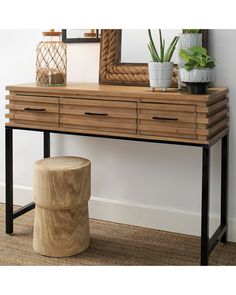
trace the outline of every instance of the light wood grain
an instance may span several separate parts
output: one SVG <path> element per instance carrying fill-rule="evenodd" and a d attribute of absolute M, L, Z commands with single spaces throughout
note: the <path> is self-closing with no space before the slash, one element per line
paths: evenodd
<path fill-rule="evenodd" d="M 85 250 L 89 244 L 88 206 L 88 202 L 90 198 L 91 190 L 91 165 L 89 160 L 77 157 L 56 157 L 39 160 L 35 163 L 34 172 L 33 195 L 36 206 L 35 217 L 33 246 L 35 251 L 43 255 L 57 257 L 70 256 Z"/>
<path fill-rule="evenodd" d="M 62 257 L 71 256 L 80 253 L 88 248 L 90 243 L 89 234 L 88 205 L 86 204 L 82 206 L 74 209 L 70 209 L 50 210 L 36 206 L 35 210 L 34 225 L 33 245 L 33 249 L 38 253 L 42 255 L 53 257 Z"/>
<path fill-rule="evenodd" d="M 50 96 L 57 94 L 60 96 L 64 96 L 66 94 L 71 94 L 76 95 L 80 92 L 80 95 L 90 95 L 94 97 L 100 98 L 104 98 L 108 96 L 114 98 L 132 98 L 135 100 L 138 98 L 148 99 L 151 98 L 158 99 L 175 100 L 198 101 L 203 101 L 208 102 L 211 95 L 215 95 L 228 93 L 228 89 L 224 88 L 219 88 L 209 89 L 208 94 L 202 95 L 192 95 L 185 92 L 180 92 L 176 89 L 170 89 L 166 92 L 158 91 L 153 92 L 150 87 L 126 86 L 105 85 L 101 85 L 94 83 L 70 83 L 66 86 L 60 87 L 44 87 L 38 86 L 34 83 L 27 84 L 6 86 L 6 90 L 13 91 L 21 92 L 42 93 L 47 94 Z"/>
<path fill-rule="evenodd" d="M 169 132 L 165 130 L 164 132 L 159 129 L 157 129 L 152 130 L 144 131 L 146 130 L 140 130 L 140 134 L 142 138 L 143 137 L 145 136 L 146 139 L 152 139 L 157 138 L 161 140 L 170 140 L 170 138 L 173 142 L 176 141 L 180 141 L 185 140 L 186 144 L 190 139 L 192 143 L 193 141 L 194 143 L 195 138 L 196 140 L 197 138 L 196 134 L 192 132 L 187 134 L 182 131 L 181 133 L 174 133 L 174 135 L 173 136 L 173 132 Z M 208 138 L 204 138 L 205 142 L 207 139 Z"/>
<path fill-rule="evenodd" d="M 20 93 L 16 93 L 13 95 L 7 95 L 6 98 L 7 99 L 11 101 L 11 100 L 16 101 L 34 102 L 38 103 L 39 102 L 46 104 L 58 104 L 59 102 L 59 97 L 53 97 L 52 95 L 46 96 L 44 96 L 40 94 L 36 94 L 28 93 L 30 94 L 25 93 L 24 95 Z"/>
<path fill-rule="evenodd" d="M 139 125 L 138 129 L 141 135 L 160 135 L 168 137 L 172 136 L 178 138 L 196 138 L 196 127 L 197 129 L 196 120 L 196 106 L 194 105 L 178 104 L 146 102 L 145 103 L 141 102 L 139 105 L 139 119 L 138 123 Z"/>
<path fill-rule="evenodd" d="M 61 104 L 70 105 L 89 106 L 105 107 L 124 108 L 129 108 L 134 109 L 136 108 L 136 104 L 134 102 L 130 102 L 124 101 L 126 102 L 108 100 L 98 99 L 89 100 L 87 99 L 83 99 L 77 98 L 79 99 L 71 98 L 62 98 L 61 100 Z"/>
<path fill-rule="evenodd" d="M 191 113 L 188 118 L 188 114 L 185 114 L 186 116 L 183 114 L 175 112 L 166 112 L 156 111 L 148 113 L 144 113 L 141 111 L 139 115 L 139 123 L 141 123 L 140 119 L 141 120 L 150 120 L 150 122 L 154 122 L 153 116 L 154 117 L 159 117 L 167 120 L 170 119 L 177 119 L 177 122 L 188 123 L 196 123 L 196 116 L 191 116 Z"/>
<path fill-rule="evenodd" d="M 136 133 L 137 125 L 137 104 L 134 102 L 126 102 L 103 100 L 74 99 L 73 99 L 61 99 L 60 118 L 60 122 L 62 127 L 67 128 L 75 128 L 87 130 L 97 130 L 114 132 L 114 131 L 126 133 Z"/>
<path fill-rule="evenodd" d="M 195 105 L 181 105 L 175 104 L 157 103 L 150 103 L 146 102 L 148 103 L 140 103 L 140 109 L 154 110 L 158 110 L 162 111 L 166 110 L 167 111 L 171 111 L 194 112 L 196 111 L 196 109 Z"/>
<path fill-rule="evenodd" d="M 25 95 L 20 95 L 15 93 L 7 96 L 6 97 L 11 103 L 6 105 L 6 109 L 8 109 L 12 112 L 14 121 L 19 124 L 21 124 L 24 122 L 28 122 L 29 125 L 35 124 L 39 124 L 53 126 L 59 126 L 59 98 L 51 97 L 44 97 L 40 95 L 31 95 L 33 94 Z"/>
<path fill-rule="evenodd" d="M 94 136 L 94 135 L 100 137 L 107 136 L 107 137 L 111 136 L 115 138 L 120 138 L 120 136 L 123 140 L 124 138 L 136 140 L 159 141 L 169 141 L 175 143 L 175 142 L 179 142 L 195 144 L 202 144 L 206 145 L 211 144 L 215 142 L 215 138 L 207 139 L 187 139 L 184 137 L 179 136 L 181 137 L 165 136 L 164 138 L 163 134 L 155 133 L 157 135 L 150 135 L 126 133 L 120 133 L 117 131 L 112 132 L 108 132 L 103 130 L 93 130 L 93 131 L 81 128 L 72 128 L 75 126 L 68 126 L 68 128 L 60 127 L 59 129 L 58 127 L 46 126 L 30 125 L 30 127 L 27 123 L 21 124 L 16 124 L 13 122 L 12 122 L 4 124 L 7 126 L 17 128 L 21 128 L 37 130 L 48 130 L 52 132 L 55 131 L 59 131 L 72 133 L 84 135 L 89 136 L 89 135 Z M 228 125 L 226 129 L 225 127 L 225 133 L 220 133 L 221 135 L 223 134 L 225 135 L 229 130 L 229 129 Z M 219 136 L 215 137 L 219 140 Z"/>
<path fill-rule="evenodd" d="M 229 108 L 227 107 L 222 110 L 209 117 L 205 116 L 206 117 L 201 117 L 199 116 L 196 118 L 196 122 L 200 124 L 209 124 L 209 125 L 213 124 L 220 119 L 227 117 L 229 112 Z"/>
<path fill-rule="evenodd" d="M 55 157 L 53 158 L 49 158 L 37 161 L 34 168 L 34 192 L 33 194 L 35 203 L 41 207 L 49 209 L 68 209 L 77 207 L 88 202 L 91 193 L 90 191 L 91 183 L 90 185 L 91 164 L 89 160 L 77 157 Z"/>
<path fill-rule="evenodd" d="M 209 89 L 208 94 L 204 95 L 193 95 L 170 88 L 167 92 L 153 91 L 147 87 L 100 85 L 93 83 L 77 83 L 62 87 L 38 87 L 34 84 L 16 85 L 6 87 L 11 93 L 7 97 L 10 102 L 6 108 L 10 110 L 8 126 L 38 129 L 43 129 L 75 133 L 131 138 L 153 140 L 163 140 L 202 144 L 209 144 L 223 132 L 228 130 L 228 89 L 222 88 Z M 23 108 L 28 105 L 36 108 L 43 104 L 46 110 L 41 116 L 33 113 L 25 114 Z M 153 117 L 161 117 L 163 120 L 154 120 Z"/>
<path fill-rule="evenodd" d="M 228 104 L 229 100 L 230 99 L 226 98 L 222 100 L 220 100 L 220 101 L 213 104 L 208 107 L 197 107 L 196 111 L 200 113 L 209 113 L 207 114 L 212 115 L 217 112 L 224 108 Z"/>

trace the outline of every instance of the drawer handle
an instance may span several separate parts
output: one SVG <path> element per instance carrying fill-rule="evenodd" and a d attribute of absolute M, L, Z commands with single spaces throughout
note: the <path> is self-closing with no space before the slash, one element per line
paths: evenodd
<path fill-rule="evenodd" d="M 106 113 L 96 113 L 88 112 L 83 113 L 86 115 L 95 116 L 108 116 L 108 114 Z"/>
<path fill-rule="evenodd" d="M 24 111 L 33 111 L 42 112 L 47 110 L 44 108 L 32 108 L 26 107 L 28 108 L 24 108 Z"/>
<path fill-rule="evenodd" d="M 152 119 L 155 120 L 163 120 L 172 121 L 176 121 L 179 119 L 177 118 L 169 118 L 161 117 L 153 116 Z"/>

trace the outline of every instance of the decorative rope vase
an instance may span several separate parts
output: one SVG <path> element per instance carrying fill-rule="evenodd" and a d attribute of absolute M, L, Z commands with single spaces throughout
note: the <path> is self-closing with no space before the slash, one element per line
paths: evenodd
<path fill-rule="evenodd" d="M 67 49 L 66 44 L 60 41 L 61 32 L 55 32 L 53 29 L 48 32 L 43 32 L 43 36 L 47 37 L 47 40 L 40 42 L 37 47 L 36 73 L 36 82 L 38 86 L 66 86 L 67 58 Z"/>

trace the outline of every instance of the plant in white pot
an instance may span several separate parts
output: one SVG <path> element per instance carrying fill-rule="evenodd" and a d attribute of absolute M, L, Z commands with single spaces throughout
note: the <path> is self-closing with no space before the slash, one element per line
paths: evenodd
<path fill-rule="evenodd" d="M 194 94 L 206 94 L 209 84 L 214 81 L 215 73 L 215 59 L 208 55 L 206 49 L 200 46 L 194 46 L 188 50 L 180 49 L 179 55 L 185 62 L 184 67 L 180 69 L 180 73 L 181 79 L 188 87 L 189 93 Z"/>
<path fill-rule="evenodd" d="M 183 29 L 182 32 L 179 37 L 178 47 L 179 51 L 181 49 L 187 50 L 192 47 L 195 46 L 202 46 L 202 34 L 200 29 Z M 185 62 L 179 55 L 178 65 L 178 69 L 184 67 Z M 180 88 L 186 86 L 182 83 L 181 79 L 180 74 L 179 75 L 178 84 L 179 90 Z"/>
<path fill-rule="evenodd" d="M 165 41 L 162 37 L 162 33 L 160 29 L 159 32 L 160 52 L 158 52 L 154 43 L 152 35 L 150 28 L 148 31 L 149 37 L 149 41 L 148 46 L 152 59 L 148 64 L 150 86 L 154 91 L 156 87 L 157 88 L 162 88 L 164 92 L 170 86 L 173 74 L 173 62 L 171 62 L 171 59 L 176 47 L 179 37 L 175 36 L 170 44 L 166 50 L 165 47 Z"/>
<path fill-rule="evenodd" d="M 194 46 L 202 46 L 202 34 L 200 29 L 183 29 L 183 30 L 179 37 L 179 48 L 188 49 Z"/>

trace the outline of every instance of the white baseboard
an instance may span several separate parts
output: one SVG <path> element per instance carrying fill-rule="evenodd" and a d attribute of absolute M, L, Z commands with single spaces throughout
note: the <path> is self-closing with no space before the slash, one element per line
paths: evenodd
<path fill-rule="evenodd" d="M 173 210 L 172 208 L 163 208 L 147 206 L 140 204 L 126 203 L 98 197 L 92 197 L 89 203 L 90 217 L 92 218 L 127 224 L 174 232 L 199 236 L 200 234 L 200 215 L 190 212 Z M 24 205 L 32 201 L 32 188 L 26 186 L 14 185 L 14 205 Z M 236 242 L 236 218 L 229 218 L 228 223 L 228 237 L 229 241 Z M 216 229 L 219 223 L 219 218 L 215 216 L 210 216 L 210 235 Z M 5 185 L 0 182 L 0 202 L 5 202 L 4 195 L 5 197 Z"/>

